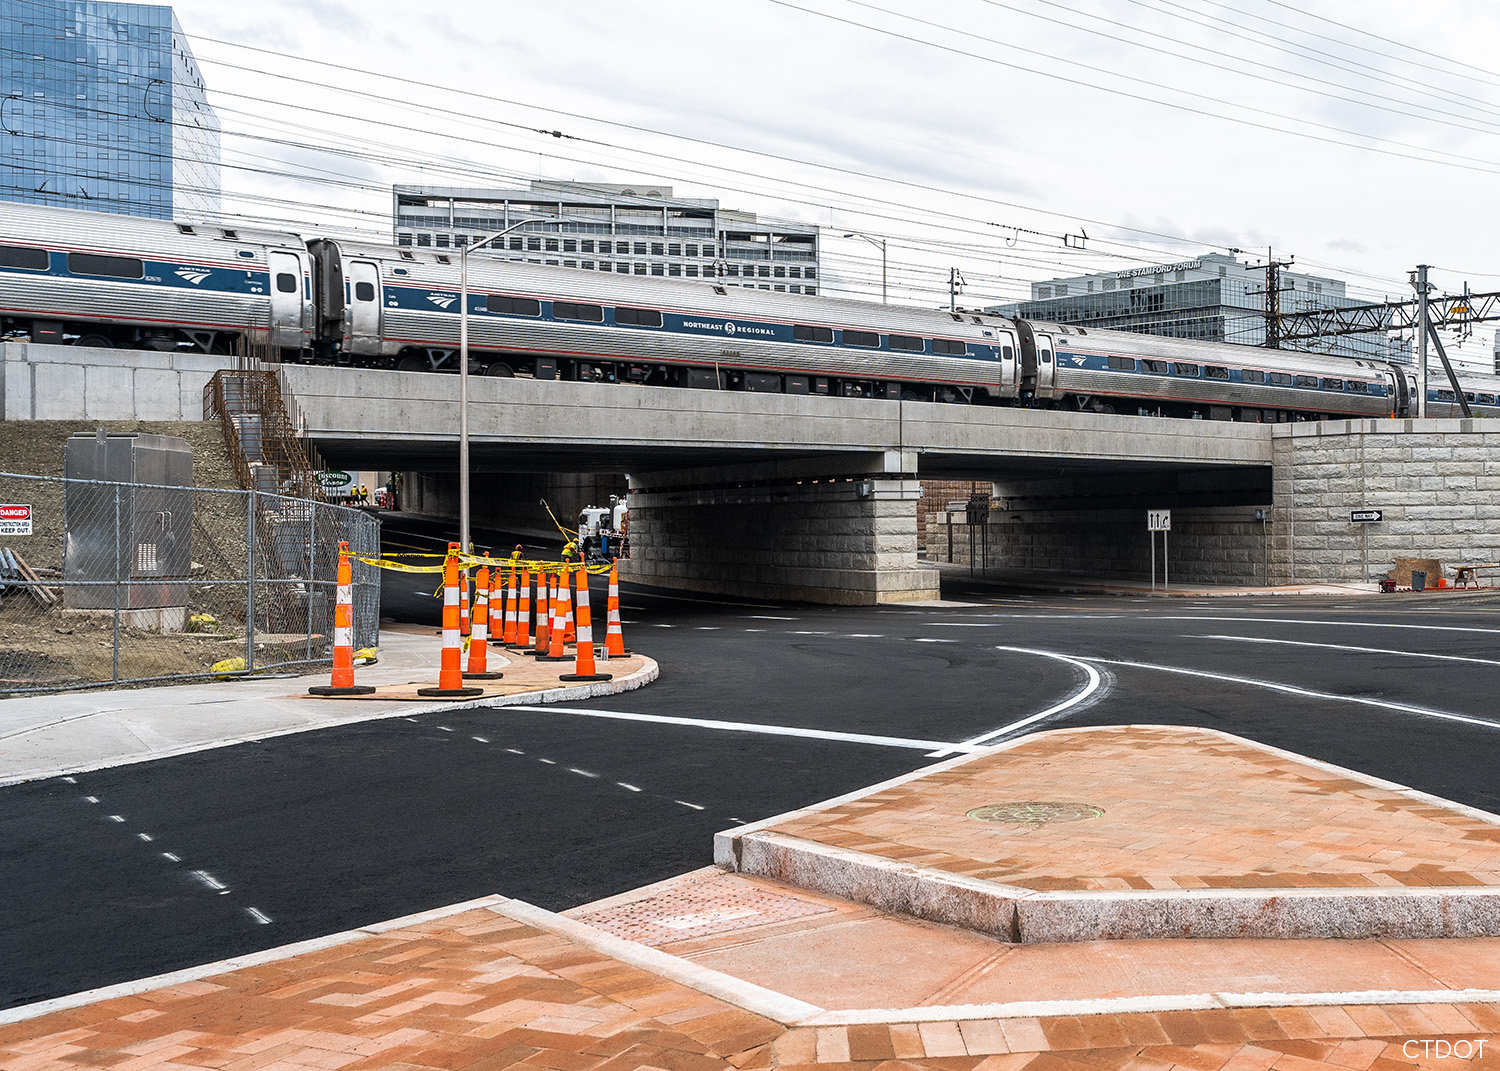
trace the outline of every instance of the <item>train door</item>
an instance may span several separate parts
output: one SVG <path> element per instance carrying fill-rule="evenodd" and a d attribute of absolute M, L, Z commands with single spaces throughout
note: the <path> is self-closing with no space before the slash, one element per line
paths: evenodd
<path fill-rule="evenodd" d="M 1038 332 L 1036 336 L 1037 366 L 1035 396 L 1039 398 L 1055 398 L 1056 369 L 1053 339 L 1050 335 Z"/>
<path fill-rule="evenodd" d="M 1406 378 L 1399 368 L 1391 372 L 1385 373 L 1387 388 L 1391 391 L 1392 405 L 1392 415 L 1396 417 L 1406 417 L 1411 415 L 1412 397 Z"/>
<path fill-rule="evenodd" d="M 347 296 L 348 318 L 347 351 L 353 355 L 376 356 L 381 353 L 381 291 L 378 265 L 374 261 L 355 260 L 347 263 Z"/>
<path fill-rule="evenodd" d="M 996 349 L 1000 359 L 999 389 L 1001 397 L 1014 399 L 1018 396 L 1020 386 L 1019 357 L 1016 337 L 1006 332 L 997 332 Z"/>
<path fill-rule="evenodd" d="M 1018 383 L 1019 389 L 1018 394 L 1034 395 L 1037 381 L 1037 355 L 1035 335 L 1029 322 L 1019 319 L 1015 320 L 1019 343 Z"/>
<path fill-rule="evenodd" d="M 275 348 L 302 350 L 308 341 L 307 304 L 305 298 L 307 286 L 307 272 L 303 256 L 291 252 L 271 251 L 268 256 L 270 276 L 271 323 L 270 344 Z"/>

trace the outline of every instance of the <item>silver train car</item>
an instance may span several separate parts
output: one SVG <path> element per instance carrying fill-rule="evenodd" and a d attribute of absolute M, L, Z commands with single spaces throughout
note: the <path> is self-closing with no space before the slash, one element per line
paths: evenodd
<path fill-rule="evenodd" d="M 32 341 L 102 347 L 120 346 L 164 350 L 184 348 L 228 354 L 239 340 L 296 354 L 314 345 L 312 259 L 298 235 L 268 230 L 222 227 L 8 203 L 0 209 L 0 329 L 8 334 L 25 333 Z"/>
<path fill-rule="evenodd" d="M 754 290 L 704 281 L 613 274 L 508 261 L 476 253 L 468 266 L 470 371 L 499 376 L 1054 408 L 1260 422 L 1411 415 L 1416 388 L 1411 369 L 1391 364 L 955 312 Z M 151 220 L 10 204 L 0 207 L 0 329 L 38 341 L 228 352 L 246 344 L 276 348 L 282 359 L 418 372 L 458 370 L 460 263 L 457 250 L 418 249 L 262 230 Z M 1468 376 L 1461 385 L 1477 413 L 1500 417 L 1500 378 Z M 1428 383 L 1429 414 L 1458 415 L 1458 401 L 1439 375 Z"/>

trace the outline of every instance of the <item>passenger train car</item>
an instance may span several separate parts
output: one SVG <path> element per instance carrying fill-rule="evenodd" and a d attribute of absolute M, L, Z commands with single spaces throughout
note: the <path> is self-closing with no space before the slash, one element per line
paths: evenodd
<path fill-rule="evenodd" d="M 961 313 L 754 290 L 701 281 L 624 275 L 512 262 L 476 253 L 468 264 L 470 370 L 494 376 L 621 382 L 700 388 L 1007 405 L 1267 422 L 1335 417 L 1409 415 L 1415 388 L 1412 370 L 1393 364 Z M 228 352 L 241 343 L 273 347 L 285 359 L 420 372 L 458 369 L 460 268 L 458 251 L 396 247 L 273 231 L 144 219 L 10 204 L 0 207 L 0 330 L 37 341 Z M 1500 378 L 1467 377 L 1463 389 L 1477 413 L 1500 416 Z M 1457 414 L 1457 401 L 1439 376 L 1429 384 L 1429 415 Z"/>

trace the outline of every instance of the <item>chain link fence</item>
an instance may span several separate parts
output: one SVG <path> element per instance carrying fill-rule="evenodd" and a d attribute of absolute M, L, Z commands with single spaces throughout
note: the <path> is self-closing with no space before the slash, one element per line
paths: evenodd
<path fill-rule="evenodd" d="M 352 554 L 379 557 L 379 520 L 355 509 L 263 492 L 30 476 L 0 472 L 0 696 L 102 685 L 178 681 L 233 672 L 304 669 L 330 660 L 339 544 L 347 540 Z M 380 586 L 377 568 L 353 562 L 356 648 L 378 644 Z"/>

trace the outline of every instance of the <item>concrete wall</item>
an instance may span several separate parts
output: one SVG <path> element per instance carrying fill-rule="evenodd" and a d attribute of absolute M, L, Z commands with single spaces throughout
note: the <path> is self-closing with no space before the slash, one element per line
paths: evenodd
<path fill-rule="evenodd" d="M 1455 564 L 1500 561 L 1500 420 L 1368 420 L 1273 426 L 1275 504 L 1271 553 L 1273 582 L 1355 581 L 1383 574 L 1399 556 L 1442 559 L 1450 577 Z M 1385 519 L 1379 524 L 1351 524 L 1350 510 L 1381 509 Z"/>
<path fill-rule="evenodd" d="M 971 531 L 963 513 L 931 515 L 927 521 L 926 560 L 975 566 L 976 570 L 1033 576 L 1040 582 L 1066 578 L 1082 580 L 1148 580 L 1151 575 L 1151 544 L 1143 509 L 1118 510 L 993 512 L 989 523 L 974 527 L 973 555 L 970 550 Z M 1269 522 L 1255 519 L 1253 507 L 1173 508 L 1168 549 L 1172 582 L 1262 587 L 1268 576 Z M 1162 536 L 1156 536 L 1157 580 L 1164 580 Z"/>
<path fill-rule="evenodd" d="M 234 366 L 234 357 L 42 345 L 13 342 L 0 344 L 0 412 L 5 420 L 111 420 L 190 421 L 203 419 L 202 390 L 216 370 Z"/>
<path fill-rule="evenodd" d="M 631 477 L 630 558 L 622 564 L 622 576 L 644 583 L 701 592 L 839 604 L 867 605 L 938 598 L 937 571 L 918 564 L 915 508 L 921 485 L 900 470 L 916 466 L 914 454 L 898 454 L 805 461 L 799 465 L 747 466 Z"/>

